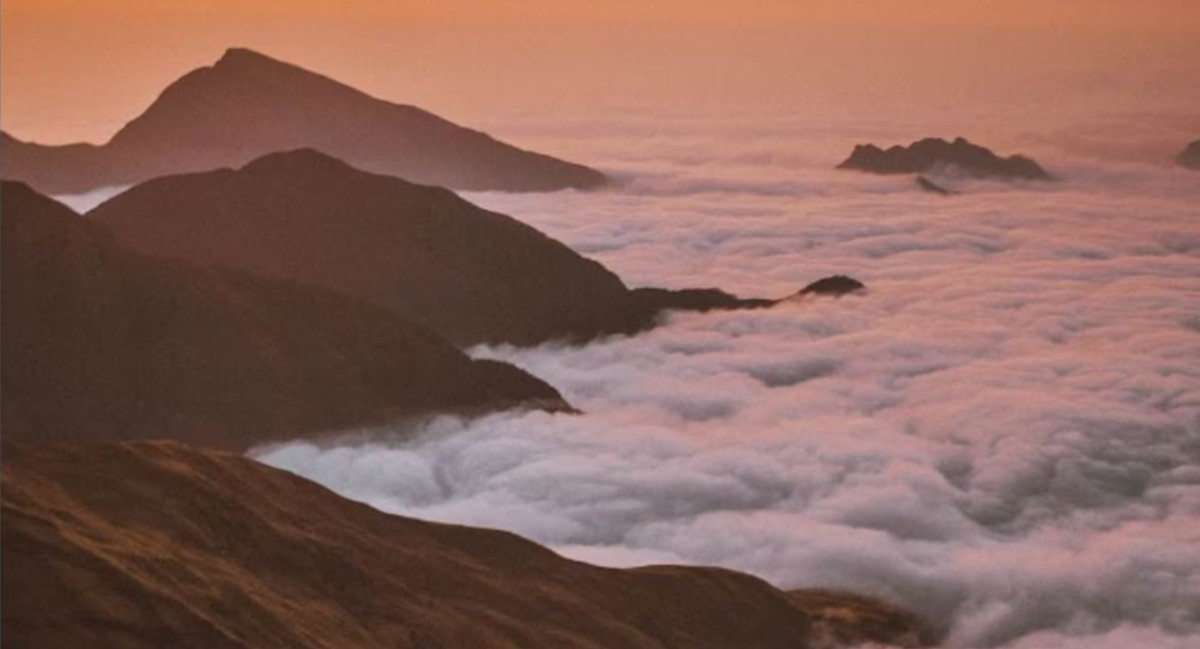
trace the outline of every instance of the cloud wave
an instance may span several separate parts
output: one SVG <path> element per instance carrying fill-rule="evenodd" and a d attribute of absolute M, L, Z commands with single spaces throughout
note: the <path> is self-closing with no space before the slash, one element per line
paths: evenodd
<path fill-rule="evenodd" d="M 1192 174 L 1148 165 L 1057 158 L 1042 161 L 1066 180 L 1047 186 L 960 182 L 958 197 L 923 195 L 907 179 L 834 172 L 759 138 L 744 147 L 732 136 L 716 145 L 718 165 L 647 146 L 627 153 L 623 165 L 635 179 L 615 191 L 534 196 L 482 194 L 471 199 L 512 214 L 600 260 L 636 285 L 719 286 L 745 295 L 781 297 L 826 274 L 849 273 L 870 286 L 866 296 L 803 299 L 771 310 L 670 316 L 666 326 L 637 337 L 607 339 L 585 347 L 479 348 L 473 354 L 513 362 L 554 384 L 588 415 L 508 414 L 467 421 L 449 417 L 362 433 L 339 442 L 297 443 L 259 451 L 259 460 L 292 470 L 384 510 L 425 518 L 513 530 L 580 559 L 612 565 L 670 562 L 721 565 L 756 573 L 783 587 L 842 587 L 881 595 L 945 623 L 950 647 L 1200 647 L 1200 306 L 1200 185 Z"/>

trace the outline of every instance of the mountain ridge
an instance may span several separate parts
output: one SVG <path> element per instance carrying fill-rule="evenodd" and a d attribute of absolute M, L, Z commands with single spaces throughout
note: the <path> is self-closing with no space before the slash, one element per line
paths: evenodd
<path fill-rule="evenodd" d="M 156 178 L 126 191 L 88 212 L 88 217 L 109 227 L 122 243 L 141 252 L 246 270 L 263 276 L 302 281 L 359 297 L 394 311 L 464 347 L 482 343 L 536 344 L 557 340 L 580 342 L 604 335 L 636 333 L 653 325 L 660 311 L 667 308 L 737 308 L 767 306 L 774 301 L 740 299 L 727 294 L 628 289 L 617 275 L 532 227 L 508 216 L 480 208 L 445 189 L 361 170 L 322 152 L 305 149 L 264 155 L 237 170 L 228 169 Z"/>
<path fill-rule="evenodd" d="M 462 127 L 418 107 L 377 98 L 328 77 L 245 48 L 229 48 L 214 64 L 194 69 L 167 85 L 145 111 L 133 118 L 103 144 L 39 145 L 4 133 L 0 175 L 7 179 L 24 181 L 47 194 L 74 194 L 101 187 L 135 184 L 153 177 L 240 165 L 265 153 L 307 147 L 319 148 L 366 169 L 419 182 L 469 190 L 544 191 L 597 188 L 608 182 L 604 175 L 588 167 L 510 145 L 480 131 Z"/>
<path fill-rule="evenodd" d="M 836 167 L 882 174 L 922 173 L 941 168 L 949 168 L 972 177 L 1033 180 L 1052 180 L 1052 176 L 1035 161 L 1022 155 L 1003 157 L 997 155 L 987 148 L 972 143 L 961 136 L 952 141 L 936 138 L 927 138 L 913 142 L 907 147 L 897 145 L 884 149 L 872 144 L 856 145 L 850 156 Z"/>
<path fill-rule="evenodd" d="M 35 439 L 52 436 L 111 438 L 163 436 L 227 448 L 240 448 L 390 419 L 445 411 L 482 412 L 518 407 L 571 410 L 555 389 L 513 366 L 470 358 L 436 335 L 368 302 L 293 282 L 264 279 L 242 271 L 165 260 L 124 251 L 109 231 L 22 184 L 4 181 L 0 256 L 4 326 L 0 331 L 5 376 L 1 388 L 4 438 Z"/>

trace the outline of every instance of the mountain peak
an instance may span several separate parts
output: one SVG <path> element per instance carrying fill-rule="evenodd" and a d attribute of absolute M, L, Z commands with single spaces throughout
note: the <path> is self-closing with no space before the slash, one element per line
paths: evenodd
<path fill-rule="evenodd" d="M 377 174 L 359 169 L 339 158 L 312 147 L 305 147 L 296 149 L 271 153 L 256 158 L 238 168 L 238 173 L 253 177 L 279 179 L 288 182 L 303 182 L 328 186 L 342 182 L 359 183 L 370 178 L 384 178 L 391 187 L 419 188 L 427 191 L 427 195 L 442 193 L 453 195 L 450 191 L 437 186 L 430 186 L 413 183 L 402 178 Z"/>
<path fill-rule="evenodd" d="M 338 169 L 352 169 L 349 165 L 342 160 L 311 147 L 297 149 L 266 154 L 253 160 L 242 167 L 241 171 L 250 172 L 283 169 L 311 169 L 316 168 L 325 170 Z"/>
<path fill-rule="evenodd" d="M 57 147 L 20 155 L 8 150 L 0 164 L 6 177 L 27 180 L 43 192 L 61 194 L 78 193 L 103 186 L 133 184 L 159 176 L 240 166 L 268 152 L 313 147 L 367 171 L 405 178 L 416 183 L 471 190 L 536 191 L 599 187 L 607 179 L 596 170 L 512 146 L 414 107 L 379 99 L 318 72 L 241 47 L 231 47 L 214 63 L 191 71 L 170 84 L 149 107 L 99 148 Z M 15 151 L 17 141 L 3 141 Z"/>
<path fill-rule="evenodd" d="M 234 65 L 257 64 L 269 63 L 270 64 L 279 64 L 280 62 L 256 51 L 242 47 L 232 47 L 227 49 L 215 65 L 219 66 L 224 65 Z"/>

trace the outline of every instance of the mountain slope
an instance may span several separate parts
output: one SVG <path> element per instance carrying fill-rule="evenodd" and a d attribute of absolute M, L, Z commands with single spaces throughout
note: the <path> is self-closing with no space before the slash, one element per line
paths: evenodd
<path fill-rule="evenodd" d="M 2 412 L 5 437 L 170 437 L 232 448 L 399 415 L 447 409 L 492 409 L 525 403 L 550 408 L 566 408 L 556 390 L 510 365 L 472 360 L 437 336 L 380 308 L 321 289 L 141 256 L 118 248 L 107 231 L 20 183 L 2 184 L 3 211 L 0 255 L 4 325 L 0 332 L 3 359 Z"/>
<path fill-rule="evenodd" d="M 503 532 L 437 524 L 391 516 L 344 499 L 311 482 L 238 456 L 195 450 L 175 442 L 6 444 L 3 448 L 2 624 L 5 647 L 89 647 L 320 648 L 357 647 L 519 649 L 559 648 L 796 649 L 826 647 L 821 638 L 847 636 L 844 620 L 875 619 L 888 610 L 867 600 L 821 598 L 821 610 L 837 615 L 805 613 L 814 607 L 753 577 L 711 568 L 658 567 L 629 570 L 602 569 L 566 560 L 531 542 Z"/>
<path fill-rule="evenodd" d="M 241 165 L 266 153 L 315 146 L 364 169 L 404 177 L 412 181 L 473 190 L 534 191 L 598 187 L 607 180 L 595 170 L 499 142 L 484 133 L 461 127 L 416 107 L 379 100 L 329 78 L 245 49 L 233 48 L 212 66 L 193 70 L 168 86 L 147 110 L 126 125 L 105 145 L 44 146 L 19 141 L 5 134 L 0 172 L 6 179 L 22 180 L 49 194 L 76 193 L 103 186 L 133 184 L 157 176 Z"/>
<path fill-rule="evenodd" d="M 360 171 L 313 149 L 267 155 L 242 168 L 154 179 L 132 189 L 95 208 L 88 217 L 109 227 L 122 243 L 143 252 L 243 269 L 262 275 L 320 285 L 385 306 L 463 346 L 482 342 L 532 344 L 554 339 L 585 339 L 608 333 L 628 333 L 646 327 L 662 307 L 687 306 L 687 301 L 668 292 L 633 293 L 609 270 L 515 219 L 476 207 L 447 190 Z M 725 295 L 723 308 L 739 307 L 739 300 Z"/>

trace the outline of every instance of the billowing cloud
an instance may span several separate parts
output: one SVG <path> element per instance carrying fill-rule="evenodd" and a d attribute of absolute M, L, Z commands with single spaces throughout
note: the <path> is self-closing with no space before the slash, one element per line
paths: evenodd
<path fill-rule="evenodd" d="M 963 194 L 947 198 L 919 192 L 910 179 L 828 171 L 831 162 L 792 154 L 793 142 L 709 134 L 695 139 L 708 146 L 672 145 L 596 142 L 595 153 L 630 178 L 620 189 L 591 194 L 473 195 L 472 199 L 525 220 L 600 260 L 636 285 L 719 286 L 745 295 L 782 296 L 825 274 L 847 273 L 868 283 L 868 294 L 837 299 L 808 298 L 768 310 L 671 316 L 665 326 L 640 336 L 613 338 L 582 347 L 479 348 L 474 355 L 512 361 L 556 385 L 587 415 L 507 414 L 466 421 L 451 416 L 320 443 L 296 443 L 259 451 L 258 459 L 299 473 L 388 512 L 513 530 L 579 559 L 612 565 L 671 562 L 721 565 L 752 572 L 784 587 L 840 587 L 881 595 L 945 623 L 951 647 L 1194 647 L 1200 645 L 1200 225 L 1200 182 L 1186 172 L 1148 165 L 1099 162 L 1038 154 L 1062 183 L 1011 185 L 954 181 Z"/>

